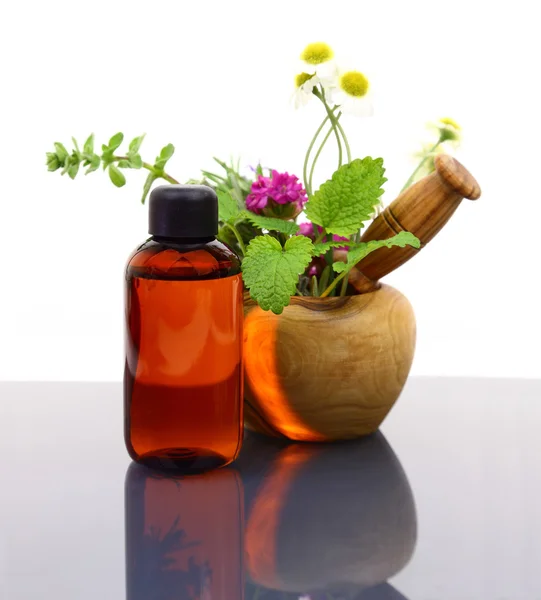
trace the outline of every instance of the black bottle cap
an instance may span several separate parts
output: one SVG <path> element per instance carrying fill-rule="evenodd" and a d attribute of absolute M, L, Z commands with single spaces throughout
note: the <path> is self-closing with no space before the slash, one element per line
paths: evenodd
<path fill-rule="evenodd" d="M 218 231 L 218 203 L 216 194 L 210 187 L 201 185 L 163 185 L 157 187 L 151 192 L 149 203 L 149 233 L 154 236 L 174 238 L 196 238 L 215 237 Z"/>

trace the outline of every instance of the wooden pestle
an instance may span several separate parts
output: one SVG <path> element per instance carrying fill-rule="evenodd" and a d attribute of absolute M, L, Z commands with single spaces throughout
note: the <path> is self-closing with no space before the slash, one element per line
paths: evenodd
<path fill-rule="evenodd" d="M 389 238 L 402 231 L 409 231 L 418 237 L 421 243 L 421 249 L 444 227 L 464 197 L 473 200 L 480 198 L 481 192 L 480 187 L 475 179 L 461 163 L 449 155 L 439 154 L 434 158 L 435 172 L 425 177 L 401 193 L 370 225 L 361 238 L 362 242 Z M 362 260 L 350 273 L 349 282 L 356 290 L 362 293 L 372 291 L 378 287 L 377 281 L 406 262 L 421 250 L 407 246 L 403 248 L 398 247 L 384 248 L 375 251 Z"/>

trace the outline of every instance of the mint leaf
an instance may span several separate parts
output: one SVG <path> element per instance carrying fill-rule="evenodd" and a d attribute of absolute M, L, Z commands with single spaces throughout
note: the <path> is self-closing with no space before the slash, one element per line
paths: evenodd
<path fill-rule="evenodd" d="M 333 269 L 338 273 L 349 270 L 370 253 L 383 247 L 390 247 L 394 246 L 405 247 L 407 244 L 415 248 L 420 248 L 420 241 L 412 233 L 404 231 L 386 240 L 375 240 L 357 244 L 348 251 L 347 258 L 347 263 L 339 262 L 333 263 Z"/>
<path fill-rule="evenodd" d="M 157 178 L 155 174 L 151 172 L 147 177 L 144 184 L 143 193 L 141 200 L 141 203 L 144 204 L 152 186 L 152 185 Z"/>
<path fill-rule="evenodd" d="M 270 310 L 276 314 L 282 313 L 284 307 L 289 304 L 291 296 L 295 293 L 300 274 L 304 272 L 311 260 L 313 245 L 310 239 L 304 236 L 296 236 L 288 239 L 284 247 L 274 238 L 268 235 L 255 237 L 248 246 L 246 254 L 242 263 L 243 279 L 251 294 L 263 310 Z"/>
<path fill-rule="evenodd" d="M 94 151 L 94 134 L 91 134 L 87 139 L 84 144 L 83 148 L 83 152 L 88 155 L 93 155 Z"/>
<path fill-rule="evenodd" d="M 146 134 L 137 137 L 132 140 L 129 145 L 129 153 L 133 153 L 134 154 L 138 153 Z"/>
<path fill-rule="evenodd" d="M 110 178 L 113 184 L 117 187 L 121 187 L 125 185 L 126 179 L 124 175 L 114 164 L 110 164 L 108 170 Z"/>
<path fill-rule="evenodd" d="M 112 151 L 113 152 L 121 145 L 124 138 L 124 134 L 120 132 L 111 137 L 108 144 L 108 150 Z"/>
<path fill-rule="evenodd" d="M 231 195 L 228 191 L 222 190 L 217 190 L 218 203 L 219 215 L 219 220 L 226 223 L 232 221 L 234 221 L 239 214 L 239 209 L 236 201 Z"/>
<path fill-rule="evenodd" d="M 355 159 L 351 163 L 341 166 L 333 175 L 331 179 L 321 185 L 306 205 L 306 215 L 312 222 L 325 228 L 327 232 L 343 236 L 348 236 L 358 231 L 364 221 L 371 217 L 379 198 L 384 192 L 381 186 L 385 183 L 383 159 L 374 159 L 367 157 L 363 159 Z"/>
<path fill-rule="evenodd" d="M 326 252 L 332 248 L 337 248 L 346 246 L 350 246 L 353 244 L 347 240 L 342 241 L 338 241 L 324 242 L 314 244 L 314 251 L 313 255 L 316 257 L 321 255 L 326 254 Z"/>
<path fill-rule="evenodd" d="M 287 221 L 277 218 L 258 215 L 249 211 L 243 211 L 239 214 L 239 218 L 250 221 L 252 224 L 261 229 L 266 229 L 271 231 L 275 231 L 289 235 L 293 235 L 299 231 L 299 226 L 292 221 Z"/>
<path fill-rule="evenodd" d="M 159 170 L 163 170 L 168 160 L 173 156 L 175 149 L 172 144 L 168 144 L 161 150 L 160 154 L 156 159 L 154 167 Z"/>

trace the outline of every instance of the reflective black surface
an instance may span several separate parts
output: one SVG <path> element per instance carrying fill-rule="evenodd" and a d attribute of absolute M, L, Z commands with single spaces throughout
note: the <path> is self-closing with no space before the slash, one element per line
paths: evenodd
<path fill-rule="evenodd" d="M 0 384 L 0 598 L 8 600 L 53 599 L 204 600 L 331 600 L 541 600 L 541 381 L 442 379 L 412 379 L 380 432 L 363 440 L 331 445 L 287 444 L 248 434 L 240 458 L 229 468 L 189 478 L 166 475 L 130 463 L 122 444 L 120 384 Z"/>

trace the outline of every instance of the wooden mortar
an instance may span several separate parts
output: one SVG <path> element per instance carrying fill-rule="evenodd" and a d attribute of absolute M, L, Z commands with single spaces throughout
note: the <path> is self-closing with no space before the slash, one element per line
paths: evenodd
<path fill-rule="evenodd" d="M 376 431 L 398 397 L 406 381 L 413 358 L 415 343 L 415 321 L 412 307 L 406 298 L 394 288 L 385 285 L 376 291 L 367 294 L 334 298 L 293 297 L 281 315 L 261 310 L 253 300 L 245 301 L 244 358 L 245 380 L 245 423 L 248 428 L 268 435 L 283 436 L 293 440 L 312 441 L 325 441 L 356 438 Z"/>

